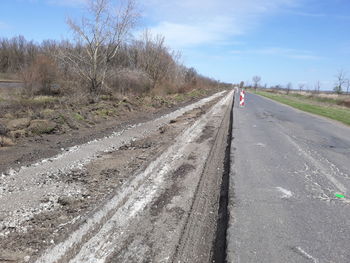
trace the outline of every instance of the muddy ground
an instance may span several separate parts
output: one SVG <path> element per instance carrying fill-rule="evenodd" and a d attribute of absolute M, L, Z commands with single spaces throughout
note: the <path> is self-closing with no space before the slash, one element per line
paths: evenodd
<path fill-rule="evenodd" d="M 12 138 L 13 145 L 9 147 L 2 147 L 0 142 L 0 174 L 5 172 L 10 168 L 15 169 L 22 166 L 30 164 L 38 160 L 56 155 L 64 149 L 107 136 L 113 132 L 138 123 L 149 121 L 199 100 L 205 96 L 209 96 L 217 91 L 213 90 L 199 95 L 184 97 L 180 101 L 170 100 L 165 102 L 161 100 L 150 105 L 146 105 L 129 99 L 127 103 L 122 102 L 122 107 L 118 106 L 118 112 L 116 115 L 97 117 L 95 115 L 89 117 L 94 118 L 94 122 L 83 120 L 75 119 L 74 116 L 66 119 L 64 125 L 58 124 L 56 128 L 49 134 L 31 135 L 20 136 L 17 138 Z M 79 111 L 79 109 L 72 110 L 79 112 L 87 111 L 86 116 L 92 113 L 89 107 Z M 0 129 L 2 123 L 6 123 L 2 113 L 0 115 Z M 21 117 L 27 116 L 26 109 L 22 109 L 24 116 L 16 116 Z M 55 116 L 51 116 L 53 122 L 59 122 Z M 113 104 L 106 103 L 106 107 L 114 107 Z M 57 114 L 62 115 L 59 111 Z"/>
<path fill-rule="evenodd" d="M 158 131 L 140 140 L 135 140 L 107 153 L 101 153 L 98 158 L 83 168 L 56 175 L 51 175 L 50 182 L 57 181 L 57 185 L 66 185 L 77 190 L 59 195 L 48 193 L 41 198 L 41 205 L 46 209 L 20 223 L 12 223 L 3 224 L 0 230 L 0 262 L 32 262 L 48 247 L 61 242 L 101 206 L 116 194 L 126 181 L 130 181 L 138 172 L 144 170 L 147 165 L 171 145 L 177 136 L 209 110 L 218 100 L 218 98 L 202 106 L 194 109 L 160 127 Z M 44 157 L 52 156 L 58 153 L 64 148 L 89 141 L 96 138 L 102 137 L 120 127 L 155 118 L 175 109 L 169 108 L 160 110 L 151 114 L 147 113 L 135 113 L 130 121 L 111 120 L 98 127 L 89 128 L 61 135 L 45 135 L 38 137 L 25 139 L 14 147 L 1 149 L 0 171 L 16 165 L 18 166 L 29 163 Z M 178 181 L 184 176 L 195 169 L 191 161 L 197 156 L 189 156 L 188 162 L 179 167 L 173 175 L 174 180 L 152 204 L 150 211 L 150 218 L 155 218 L 179 191 Z M 202 135 L 197 140 L 198 144 L 213 138 L 215 131 L 208 125 Z M 176 208 L 173 214 L 181 217 L 186 211 Z M 108 261 L 118 262 L 116 255 L 112 255 Z M 134 258 L 131 262 L 141 262 Z M 127 255 L 118 255 L 126 259 Z M 130 239 L 130 242 L 141 242 Z M 149 262 L 146 257 L 143 262 Z M 7 218 L 0 218 L 1 222 Z"/>

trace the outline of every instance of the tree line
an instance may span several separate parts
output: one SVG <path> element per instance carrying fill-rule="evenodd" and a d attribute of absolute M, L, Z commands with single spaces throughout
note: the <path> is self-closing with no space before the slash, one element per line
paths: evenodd
<path fill-rule="evenodd" d="M 349 94 L 350 86 L 350 79 L 348 78 L 346 73 L 344 69 L 340 69 L 335 76 L 335 81 L 333 89 L 333 92 L 340 94 L 344 93 Z M 281 90 L 285 90 L 288 95 L 291 90 L 293 90 L 293 86 L 290 82 L 285 85 L 286 86 L 278 85 L 277 85 L 269 87 L 270 89 Z M 261 77 L 257 75 L 256 75 L 252 77 L 253 85 L 247 87 L 252 88 L 256 89 L 258 88 L 262 88 L 261 84 L 260 86 Z M 320 81 L 316 81 L 314 85 L 314 89 L 312 90 L 308 89 L 307 87 L 307 91 L 312 91 L 312 92 L 316 93 L 320 93 L 321 89 L 321 83 Z M 304 83 L 298 83 L 298 89 L 301 93 L 306 88 L 306 84 Z M 267 88 L 267 84 L 265 84 L 263 88 Z M 240 86 L 245 84 L 244 83 L 240 85 Z"/>
<path fill-rule="evenodd" d="M 147 30 L 136 40 L 130 35 L 137 22 L 139 16 L 134 0 L 129 0 L 120 8 L 115 8 L 110 0 L 88 0 L 85 14 L 78 22 L 68 18 L 67 23 L 71 30 L 74 40 L 66 40 L 60 41 L 48 40 L 38 43 L 26 40 L 23 36 L 0 39 L 0 72 L 4 74 L 14 74 L 23 80 L 26 92 L 30 95 L 39 94 L 53 94 L 65 92 L 72 92 L 82 89 L 93 98 L 97 98 L 100 94 L 115 91 L 122 93 L 143 93 L 158 89 L 168 93 L 173 92 L 183 92 L 195 87 L 209 87 L 218 85 L 217 81 L 198 74 L 194 68 L 187 68 L 180 61 L 181 55 L 171 50 L 166 46 L 164 37 L 158 35 L 154 36 Z"/>

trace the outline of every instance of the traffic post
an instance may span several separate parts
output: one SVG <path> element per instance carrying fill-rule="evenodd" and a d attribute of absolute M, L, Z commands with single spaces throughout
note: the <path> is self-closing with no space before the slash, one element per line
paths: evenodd
<path fill-rule="evenodd" d="M 242 89 L 240 93 L 240 107 L 244 107 L 245 105 L 245 91 Z"/>

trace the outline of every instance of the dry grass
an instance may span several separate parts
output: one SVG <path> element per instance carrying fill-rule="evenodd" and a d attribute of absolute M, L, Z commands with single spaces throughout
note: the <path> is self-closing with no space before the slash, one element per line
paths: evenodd
<path fill-rule="evenodd" d="M 13 141 L 9 138 L 2 136 L 0 136 L 0 147 L 7 147 L 15 145 Z"/>
<path fill-rule="evenodd" d="M 337 105 L 331 105 L 328 103 L 323 103 L 319 100 L 315 101 L 315 99 L 306 97 L 299 94 L 293 94 L 285 95 L 287 94 L 274 93 L 262 91 L 256 91 L 257 94 L 277 101 L 293 107 L 298 109 L 304 111 L 322 116 L 339 121 L 347 125 L 350 125 L 350 109 L 346 107 L 342 107 Z M 331 100 L 328 97 L 327 100 Z"/>
<path fill-rule="evenodd" d="M 319 105 L 338 106 L 348 108 L 350 108 L 350 94 L 343 94 L 329 93 L 321 92 L 319 93 L 303 91 L 291 91 L 288 95 L 285 90 L 265 89 L 267 90 L 260 90 L 263 92 L 267 92 L 275 94 L 286 95 L 287 95 L 291 98 L 295 98 L 300 100 L 304 100 L 307 102 L 311 102 Z"/>
<path fill-rule="evenodd" d="M 16 82 L 20 82 L 19 78 L 17 74 L 5 73 L 1 73 L 0 71 L 0 83 L 2 82 L 9 83 Z"/>

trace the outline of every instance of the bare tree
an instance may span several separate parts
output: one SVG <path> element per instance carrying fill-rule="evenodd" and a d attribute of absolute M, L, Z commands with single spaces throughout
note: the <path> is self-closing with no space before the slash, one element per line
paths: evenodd
<path fill-rule="evenodd" d="M 349 94 L 350 82 L 350 81 L 348 78 L 346 81 L 346 93 Z"/>
<path fill-rule="evenodd" d="M 31 64 L 34 60 L 39 50 L 39 46 L 35 45 L 32 41 L 28 42 L 23 36 L 18 36 L 10 39 L 2 38 L 0 40 L 0 72 L 5 73 L 17 73 L 23 68 Z"/>
<path fill-rule="evenodd" d="M 190 84 L 195 85 L 197 80 L 196 79 L 198 74 L 196 70 L 192 67 L 188 69 L 187 69 L 185 73 L 185 82 L 188 83 L 192 83 Z"/>
<path fill-rule="evenodd" d="M 342 93 L 343 89 L 343 88 L 346 84 L 347 81 L 346 76 L 346 72 L 342 69 L 340 69 L 337 74 L 336 77 L 336 82 L 335 84 L 334 91 L 339 94 Z"/>
<path fill-rule="evenodd" d="M 317 81 L 315 84 L 315 91 L 316 93 L 320 93 L 320 88 L 321 86 L 320 81 Z"/>
<path fill-rule="evenodd" d="M 76 22 L 69 18 L 67 22 L 73 33 L 77 44 L 73 47 L 60 49 L 58 55 L 64 62 L 68 63 L 71 67 L 82 79 L 89 87 L 90 94 L 94 95 L 98 95 L 105 84 L 105 80 L 110 72 L 112 59 L 115 57 L 119 49 L 127 38 L 130 30 L 135 24 L 137 16 L 135 8 L 134 0 L 127 0 L 127 3 L 118 10 L 111 6 L 111 0 L 87 0 L 87 15 L 83 17 L 80 23 Z"/>
<path fill-rule="evenodd" d="M 135 53 L 133 57 L 135 58 L 134 63 L 136 67 L 141 69 L 149 75 L 153 82 L 152 88 L 154 88 L 161 82 L 166 79 L 171 79 L 178 60 L 179 60 L 180 55 L 170 51 L 168 49 L 165 45 L 165 40 L 163 36 L 159 35 L 153 36 L 150 32 L 146 30 L 143 35 L 141 41 L 136 41 L 134 44 Z"/>
<path fill-rule="evenodd" d="M 290 92 L 292 88 L 292 84 L 289 82 L 286 86 L 286 94 L 288 95 Z"/>
<path fill-rule="evenodd" d="M 305 86 L 305 84 L 303 83 L 299 83 L 298 85 L 300 93 L 302 90 L 303 92 L 303 90 Z"/>
<path fill-rule="evenodd" d="M 261 82 L 261 77 L 259 76 L 255 76 L 251 79 L 253 80 L 255 91 L 259 85 L 260 80 Z"/>

